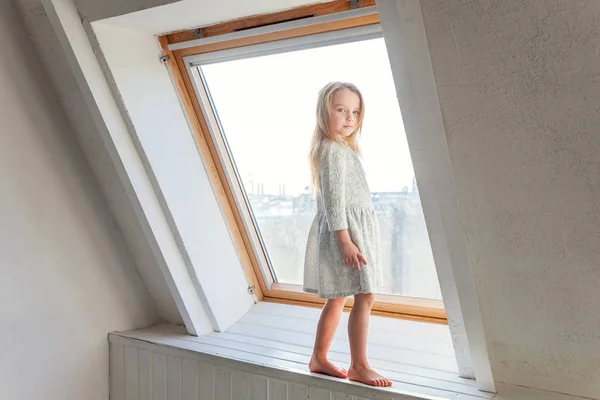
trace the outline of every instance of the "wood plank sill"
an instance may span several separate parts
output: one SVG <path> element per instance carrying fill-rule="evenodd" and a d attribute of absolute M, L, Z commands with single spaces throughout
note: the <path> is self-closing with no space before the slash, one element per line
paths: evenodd
<path fill-rule="evenodd" d="M 448 326 L 373 317 L 369 333 L 369 355 L 372 366 L 394 381 L 393 388 L 374 388 L 352 382 L 309 373 L 306 366 L 311 353 L 319 310 L 271 303 L 258 303 L 240 321 L 223 333 L 213 333 L 198 337 L 189 336 L 183 327 L 164 325 L 135 331 L 109 334 L 111 400 L 137 399 L 142 400 L 375 400 L 426 399 L 479 400 L 574 400 L 578 397 L 506 385 L 497 384 L 498 395 L 477 391 L 474 381 L 458 377 Z M 347 368 L 349 361 L 346 331 L 347 317 L 345 313 L 332 345 L 330 359 Z"/>
<path fill-rule="evenodd" d="M 126 390 L 125 371 L 137 368 L 136 372 L 129 372 L 129 376 L 139 376 L 133 384 L 148 380 L 140 375 L 145 371 L 166 370 L 164 376 L 180 374 L 180 393 L 185 390 L 183 374 L 198 376 L 188 384 L 196 388 L 191 391 L 201 393 L 202 381 L 212 394 L 209 400 L 221 400 L 217 393 L 222 384 L 225 394 L 237 387 L 241 392 L 241 397 L 221 397 L 227 399 L 239 400 L 258 398 L 250 396 L 264 384 L 270 394 L 265 400 L 325 399 L 330 400 L 428 399 L 483 400 L 493 398 L 492 394 L 477 391 L 474 381 L 458 377 L 448 326 L 410 321 L 372 317 L 369 336 L 369 353 L 372 366 L 394 381 L 393 388 L 374 388 L 353 382 L 310 373 L 306 367 L 310 357 L 319 310 L 309 308 L 271 303 L 258 303 L 240 321 L 223 333 L 213 333 L 198 337 L 188 336 L 184 328 L 166 325 L 128 332 L 111 334 L 111 386 L 116 386 L 114 399 L 119 399 L 118 394 Z M 348 368 L 349 360 L 346 328 L 348 316 L 345 312 L 333 342 L 329 358 L 340 365 Z M 217 380 L 219 374 L 225 374 L 231 388 Z M 283 390 L 287 392 L 285 397 L 273 395 Z M 201 376 L 200 371 L 207 371 L 212 377 Z M 150 360 L 150 366 L 142 366 L 144 360 Z M 199 396 L 189 398 L 196 400 L 205 399 Z M 131 354 L 137 348 L 137 359 Z M 138 394 L 145 390 L 137 387 Z M 185 371 L 191 366 L 194 371 Z"/>

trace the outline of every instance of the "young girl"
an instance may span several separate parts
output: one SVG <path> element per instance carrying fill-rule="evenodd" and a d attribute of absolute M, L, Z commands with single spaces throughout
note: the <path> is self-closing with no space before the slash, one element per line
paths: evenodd
<path fill-rule="evenodd" d="M 369 318 L 376 290 L 380 281 L 381 267 L 378 220 L 371 199 L 371 194 L 358 156 L 359 152 L 357 138 L 360 132 L 364 115 L 364 104 L 362 96 L 357 87 L 349 83 L 333 82 L 325 86 L 319 93 L 316 115 L 317 119 L 310 150 L 310 161 L 313 183 L 317 193 L 317 213 L 310 230 L 305 259 L 304 290 L 327 299 L 318 324 L 315 345 L 309 365 L 310 371 L 352 380 L 375 386 L 391 386 L 391 382 L 370 368 L 367 360 L 366 349 Z M 354 304 L 348 320 L 348 333 L 350 345 L 351 363 L 347 372 L 328 361 L 327 354 L 346 302 L 349 295 L 354 295 Z"/>

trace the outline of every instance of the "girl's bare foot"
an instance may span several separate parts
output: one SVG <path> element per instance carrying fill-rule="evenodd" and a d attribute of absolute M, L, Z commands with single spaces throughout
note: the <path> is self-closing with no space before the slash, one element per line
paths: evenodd
<path fill-rule="evenodd" d="M 343 369 L 336 366 L 332 363 L 326 359 L 320 361 L 312 357 L 309 363 L 309 370 L 314 373 L 318 373 L 327 375 L 339 378 L 346 379 L 348 376 L 347 371 Z"/>
<path fill-rule="evenodd" d="M 348 377 L 350 380 L 373 386 L 382 387 L 387 387 L 392 386 L 392 382 L 388 379 L 384 377 L 372 369 L 368 365 L 362 366 L 357 366 L 351 365 L 348 371 Z"/>

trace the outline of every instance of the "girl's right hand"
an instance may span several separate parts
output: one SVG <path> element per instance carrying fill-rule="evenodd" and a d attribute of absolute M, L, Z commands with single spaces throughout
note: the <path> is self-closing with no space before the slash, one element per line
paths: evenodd
<path fill-rule="evenodd" d="M 351 241 L 346 241 L 339 244 L 342 256 L 344 263 L 347 267 L 351 267 L 357 269 L 359 272 L 361 269 L 360 264 L 368 265 L 368 263 L 366 259 L 360 252 L 357 246 Z"/>

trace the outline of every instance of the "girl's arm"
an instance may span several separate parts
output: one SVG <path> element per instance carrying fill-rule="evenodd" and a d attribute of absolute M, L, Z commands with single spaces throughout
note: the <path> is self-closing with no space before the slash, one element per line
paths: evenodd
<path fill-rule="evenodd" d="M 342 245 L 349 243 L 353 242 L 352 241 L 347 229 L 343 229 L 335 232 L 336 234 L 336 238 L 339 244 Z"/>
<path fill-rule="evenodd" d="M 333 143 L 324 149 L 324 153 L 320 163 L 320 181 L 322 201 L 327 221 L 330 231 L 344 230 L 348 228 L 345 203 L 345 187 L 346 171 L 345 158 L 343 153 L 343 149 L 339 148 L 337 144 Z"/>

